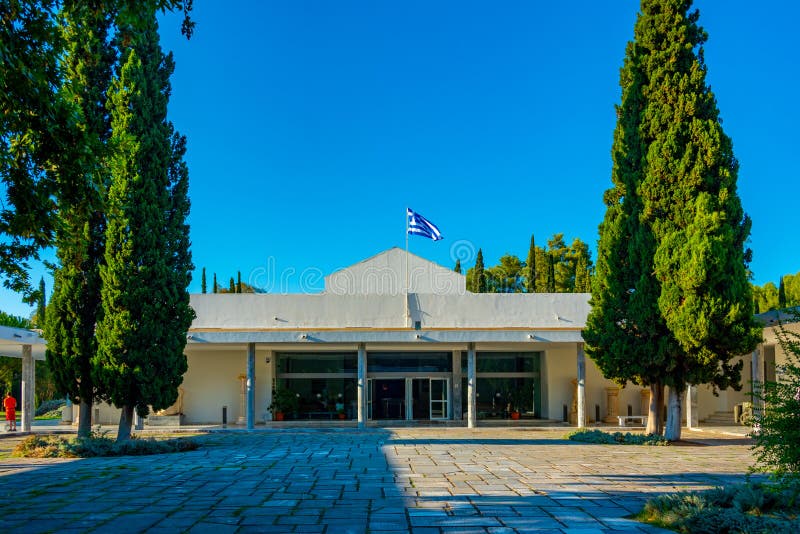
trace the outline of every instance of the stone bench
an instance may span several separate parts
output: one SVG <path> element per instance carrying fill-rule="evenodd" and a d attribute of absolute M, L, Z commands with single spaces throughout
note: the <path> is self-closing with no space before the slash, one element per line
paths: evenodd
<path fill-rule="evenodd" d="M 618 418 L 619 426 L 623 427 L 628 426 L 628 423 L 638 422 L 638 426 L 647 426 L 648 416 L 646 415 L 632 415 L 628 416 L 617 416 Z"/>

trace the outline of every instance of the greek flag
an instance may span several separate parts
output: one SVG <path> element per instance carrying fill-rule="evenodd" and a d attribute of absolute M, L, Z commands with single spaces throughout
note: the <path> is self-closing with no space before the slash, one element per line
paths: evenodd
<path fill-rule="evenodd" d="M 417 235 L 428 238 L 434 241 L 444 239 L 438 227 L 419 214 L 407 207 L 408 227 L 408 234 L 413 235 Z"/>

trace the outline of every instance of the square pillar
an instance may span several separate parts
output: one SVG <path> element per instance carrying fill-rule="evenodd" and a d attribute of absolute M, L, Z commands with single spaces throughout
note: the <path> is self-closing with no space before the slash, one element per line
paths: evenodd
<path fill-rule="evenodd" d="M 22 345 L 22 352 L 21 401 L 21 430 L 24 432 L 30 432 L 34 413 L 35 369 L 35 364 L 32 355 L 32 349 L 31 345 Z"/>
<path fill-rule="evenodd" d="M 471 342 L 468 346 L 468 358 L 467 373 L 468 383 L 467 387 L 468 417 L 468 428 L 475 428 L 477 420 L 476 391 L 477 393 L 476 374 L 476 357 L 475 344 Z"/>
<path fill-rule="evenodd" d="M 764 403 L 762 398 L 764 386 L 763 346 L 759 345 L 753 352 L 751 358 L 751 371 L 753 399 L 753 417 L 754 421 L 760 418 L 763 412 Z"/>
<path fill-rule="evenodd" d="M 697 393 L 697 386 L 689 384 L 687 385 L 686 410 L 686 424 L 688 429 L 699 428 L 698 398 Z"/>
<path fill-rule="evenodd" d="M 357 412 L 358 428 L 363 430 L 366 426 L 367 416 L 367 355 L 364 342 L 358 345 L 358 358 L 357 367 L 358 371 L 357 378 Z"/>
<path fill-rule="evenodd" d="M 276 374 L 276 369 L 275 354 L 271 349 L 266 352 L 265 361 L 267 373 L 265 381 L 267 385 L 265 398 L 266 406 L 270 406 L 272 402 L 272 393 L 275 389 L 277 385 Z M 272 420 L 272 414 L 270 411 L 266 411 L 264 415 L 264 420 L 267 421 Z"/>
<path fill-rule="evenodd" d="M 253 431 L 255 419 L 255 343 L 248 343 L 247 354 L 246 387 L 246 428 Z"/>
<path fill-rule="evenodd" d="M 577 347 L 577 424 L 578 428 L 582 428 L 586 426 L 585 401 L 585 360 L 584 347 L 583 343 L 578 343 Z"/>
<path fill-rule="evenodd" d="M 452 419 L 459 421 L 463 419 L 462 394 L 462 380 L 461 357 L 461 351 L 452 351 L 452 395 L 451 399 L 452 413 Z"/>

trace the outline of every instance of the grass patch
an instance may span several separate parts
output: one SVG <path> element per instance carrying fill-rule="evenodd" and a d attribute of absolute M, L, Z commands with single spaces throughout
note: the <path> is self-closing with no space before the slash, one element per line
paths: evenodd
<path fill-rule="evenodd" d="M 770 484 L 749 481 L 741 484 L 699 492 L 681 492 L 657 497 L 648 501 L 643 511 L 633 518 L 656 526 L 672 529 L 682 533 L 796 533 L 800 528 L 800 482 L 796 481 L 789 484 Z"/>
<path fill-rule="evenodd" d="M 569 433 L 564 438 L 571 441 L 575 441 L 584 443 L 601 444 L 649 445 L 666 446 L 670 443 L 661 436 L 646 434 L 623 433 L 619 432 L 610 433 L 599 430 L 580 429 Z"/>
<path fill-rule="evenodd" d="M 40 458 L 76 458 L 122 456 L 136 456 L 191 451 L 199 448 L 199 443 L 193 440 L 185 438 L 164 439 L 144 438 L 133 437 L 126 442 L 118 443 L 113 439 L 95 433 L 90 437 L 68 437 L 52 435 L 39 436 L 35 435 L 27 437 L 18 444 L 10 454 L 15 457 Z"/>

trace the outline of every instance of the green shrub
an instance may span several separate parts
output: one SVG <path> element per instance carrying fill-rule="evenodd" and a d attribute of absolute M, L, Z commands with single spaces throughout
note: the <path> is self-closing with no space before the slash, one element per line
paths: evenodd
<path fill-rule="evenodd" d="M 27 437 L 15 447 L 11 456 L 35 458 L 78 458 L 135 455 L 147 455 L 189 451 L 197 449 L 199 445 L 196 441 L 185 438 L 179 438 L 160 440 L 152 438 L 133 438 L 125 442 L 118 443 L 104 434 L 100 435 L 94 433 L 89 437 L 68 437 L 53 435 L 40 436 L 36 435 Z"/>
<path fill-rule="evenodd" d="M 756 461 L 755 471 L 771 472 L 779 479 L 797 479 L 800 475 L 800 406 L 800 334 L 788 331 L 781 324 L 777 333 L 778 340 L 787 357 L 787 363 L 777 370 L 775 382 L 766 381 L 760 392 L 756 387 L 754 398 L 764 403 L 765 409 L 753 414 L 754 423 L 752 436 L 755 440 L 754 450 Z M 786 311 L 794 321 L 800 321 L 800 308 Z"/>
<path fill-rule="evenodd" d="M 656 497 L 647 502 L 644 509 L 636 518 L 641 521 L 687 533 L 795 533 L 800 530 L 799 509 L 800 484 L 769 485 L 756 482 L 750 482 L 722 488 L 717 488 L 701 492 L 683 492 Z"/>
<path fill-rule="evenodd" d="M 565 437 L 566 439 L 584 443 L 607 444 L 646 445 L 655 445 L 664 446 L 670 443 L 661 436 L 642 434 L 624 433 L 618 432 L 610 433 L 599 430 L 580 429 L 569 433 Z"/>
<path fill-rule="evenodd" d="M 41 416 L 58 409 L 62 407 L 65 403 L 65 399 L 55 399 L 42 402 L 36 409 L 35 416 Z"/>

